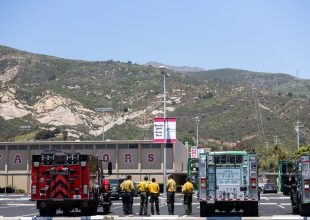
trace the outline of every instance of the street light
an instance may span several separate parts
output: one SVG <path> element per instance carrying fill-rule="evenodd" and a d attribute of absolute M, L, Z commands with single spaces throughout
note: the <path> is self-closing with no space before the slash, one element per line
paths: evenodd
<path fill-rule="evenodd" d="M 198 149 L 199 139 L 199 135 L 198 124 L 200 120 L 198 116 L 195 117 L 196 123 L 196 145 Z"/>
<path fill-rule="evenodd" d="M 104 124 L 105 126 L 104 117 L 104 113 L 106 112 L 110 112 L 114 109 L 110 108 L 101 107 L 99 108 L 95 108 L 95 111 L 98 112 L 102 112 L 102 122 L 103 120 L 102 128 L 103 126 L 102 141 L 106 140 L 105 139 L 104 134 Z"/>
<path fill-rule="evenodd" d="M 167 185 L 166 179 L 167 181 L 166 160 L 166 75 L 167 75 L 166 71 L 166 67 L 164 66 L 160 66 L 159 68 L 163 77 L 164 101 L 164 135 L 164 154 L 163 152 L 164 161 L 163 165 L 164 173 L 163 179 L 164 185 L 163 192 L 164 190 L 164 197 L 167 197 L 166 189 Z"/>

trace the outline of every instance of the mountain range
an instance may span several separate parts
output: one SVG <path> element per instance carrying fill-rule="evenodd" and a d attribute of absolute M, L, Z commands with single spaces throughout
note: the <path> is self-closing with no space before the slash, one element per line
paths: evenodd
<path fill-rule="evenodd" d="M 103 125 L 106 139 L 118 140 L 123 139 L 153 139 L 153 117 L 163 117 L 163 77 L 158 67 L 159 63 L 153 62 L 141 65 L 110 60 L 93 62 L 67 59 L 30 53 L 0 45 L 0 141 L 6 141 L 33 140 L 37 132 L 44 129 L 66 131 L 70 140 L 101 140 Z M 304 125 L 300 129 L 300 145 L 310 144 L 310 80 L 301 79 L 280 73 L 276 74 L 256 72 L 236 69 L 228 69 L 205 70 L 198 68 L 184 67 L 176 68 L 172 66 L 166 65 L 169 76 L 166 83 L 167 95 L 167 117 L 177 117 L 177 138 L 183 142 L 188 141 L 191 145 L 196 143 L 197 124 L 200 145 L 216 148 L 233 149 L 253 149 L 259 147 L 268 147 L 277 144 L 290 149 L 296 148 L 296 133 L 294 124 L 298 119 Z M 102 107 L 114 109 L 104 113 L 95 110 Z M 194 120 L 197 115 L 200 121 Z"/>

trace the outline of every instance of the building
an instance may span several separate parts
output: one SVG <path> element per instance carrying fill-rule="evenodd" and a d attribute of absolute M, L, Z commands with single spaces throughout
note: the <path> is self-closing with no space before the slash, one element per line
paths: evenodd
<path fill-rule="evenodd" d="M 156 144 L 151 140 L 125 140 L 115 141 L 78 141 L 73 142 L 63 141 L 59 142 L 53 141 L 23 142 L 0 142 L 0 187 L 13 186 L 19 189 L 23 189 L 28 193 L 30 192 L 31 176 L 31 163 L 32 155 L 40 154 L 44 151 L 61 151 L 69 153 L 78 152 L 82 154 L 90 154 L 97 155 L 100 160 L 103 160 L 104 168 L 106 171 L 108 162 L 112 161 L 113 173 L 109 178 L 121 178 L 131 173 L 134 181 L 141 181 L 146 174 L 151 178 L 155 177 L 159 183 L 163 182 L 163 173 L 164 169 L 163 162 L 163 144 Z M 187 151 L 185 147 L 180 141 L 174 144 L 167 144 L 167 174 L 173 174 L 177 182 L 183 183 L 184 176 L 186 175 L 187 165 Z"/>

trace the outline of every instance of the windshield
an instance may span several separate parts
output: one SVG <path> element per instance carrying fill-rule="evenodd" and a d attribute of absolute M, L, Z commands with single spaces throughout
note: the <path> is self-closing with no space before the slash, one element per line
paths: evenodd
<path fill-rule="evenodd" d="M 110 179 L 109 181 L 110 185 L 118 185 L 118 180 L 116 179 Z"/>

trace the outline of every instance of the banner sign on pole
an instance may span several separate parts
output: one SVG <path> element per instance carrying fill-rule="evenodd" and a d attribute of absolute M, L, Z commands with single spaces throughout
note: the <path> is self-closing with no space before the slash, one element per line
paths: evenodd
<path fill-rule="evenodd" d="M 164 118 L 154 118 L 154 143 L 164 143 L 164 138 L 165 140 L 164 133 L 166 136 L 166 143 L 176 143 L 176 118 L 166 118 L 166 126 L 164 126 Z M 164 127 L 166 127 L 166 132 L 164 132 Z"/>
<path fill-rule="evenodd" d="M 198 158 L 198 153 L 197 146 L 192 146 L 191 149 L 191 158 Z"/>

